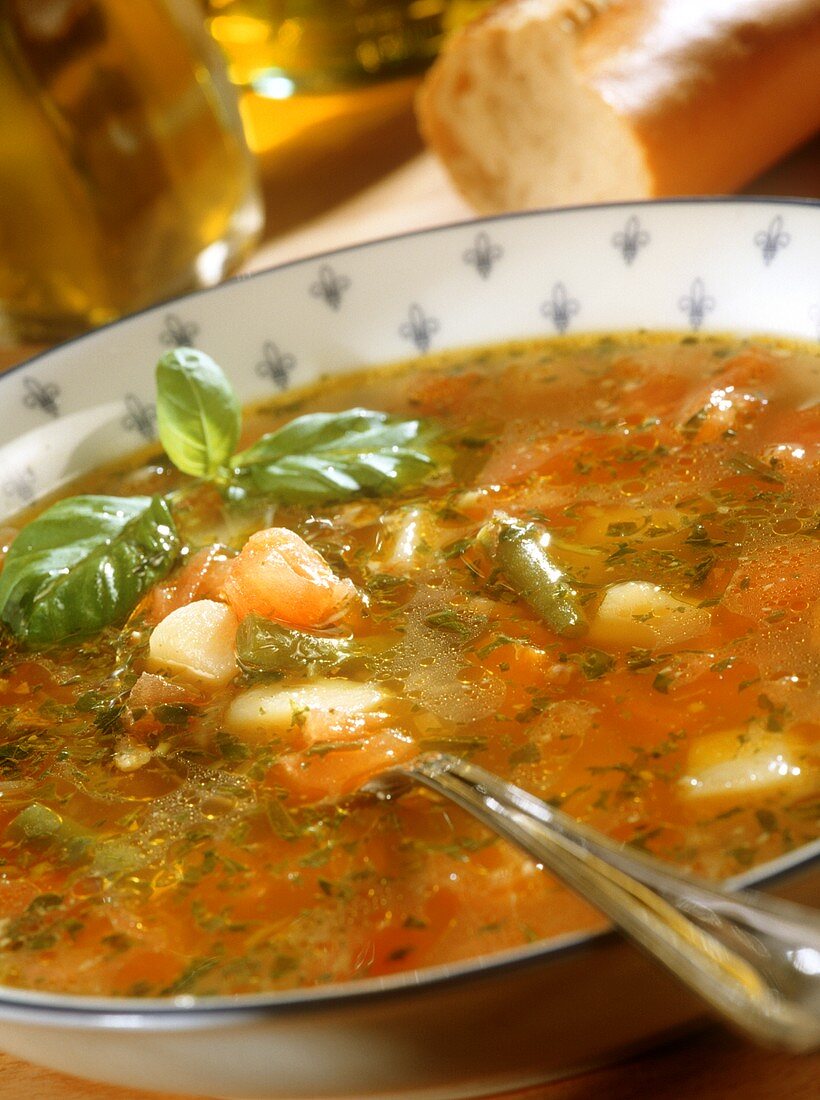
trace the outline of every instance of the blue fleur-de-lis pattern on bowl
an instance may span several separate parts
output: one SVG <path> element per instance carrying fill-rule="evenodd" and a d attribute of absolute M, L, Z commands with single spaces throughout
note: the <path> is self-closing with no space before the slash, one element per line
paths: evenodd
<path fill-rule="evenodd" d="M 761 251 L 764 264 L 770 265 L 780 250 L 786 248 L 790 243 L 791 238 L 789 233 L 784 230 L 784 221 L 781 215 L 777 215 L 772 219 L 767 228 L 757 233 L 754 238 L 754 243 Z"/>
<path fill-rule="evenodd" d="M 581 310 L 580 301 L 570 296 L 564 283 L 559 281 L 553 286 L 550 298 L 542 303 L 540 309 L 542 314 L 550 320 L 558 333 L 563 335 L 569 328 L 572 320 Z"/>
<path fill-rule="evenodd" d="M 503 257 L 504 251 L 500 245 L 493 243 L 488 234 L 482 230 L 476 236 L 472 247 L 463 252 L 463 259 L 466 264 L 474 267 L 481 278 L 487 280 L 497 262 Z"/>
<path fill-rule="evenodd" d="M 14 499 L 24 505 L 31 503 L 35 498 L 37 485 L 35 472 L 30 465 L 25 468 L 12 472 L 11 476 L 3 483 L 3 492 L 6 497 Z"/>
<path fill-rule="evenodd" d="M 145 402 L 137 395 L 133 393 L 125 394 L 124 403 L 127 412 L 121 421 L 122 426 L 125 431 L 139 434 L 145 441 L 151 441 L 156 438 L 156 407 L 154 403 Z"/>
<path fill-rule="evenodd" d="M 161 349 L 195 344 L 221 364 L 244 401 L 342 371 L 427 353 L 528 338 L 538 331 L 557 336 L 578 331 L 657 330 L 774 332 L 800 340 L 820 340 L 820 285 L 817 266 L 820 208 L 802 201 L 746 199 L 654 202 L 525 213 L 440 228 L 302 260 L 156 307 L 55 349 L 0 376 L 0 501 L 8 514 L 57 487 L 74 460 L 111 461 L 156 437 L 156 411 L 153 405 L 154 366 Z M 69 454 L 75 416 L 90 445 Z"/>
<path fill-rule="evenodd" d="M 716 306 L 715 298 L 707 293 L 706 287 L 702 278 L 697 277 L 691 285 L 689 294 L 681 297 L 678 303 L 679 309 L 686 314 L 691 331 L 699 331 L 708 313 L 712 312 Z"/>
<path fill-rule="evenodd" d="M 25 392 L 23 403 L 26 408 L 39 410 L 56 419 L 60 414 L 60 409 L 58 400 L 61 392 L 60 387 L 53 383 L 44 383 L 32 377 L 28 377 L 23 380 L 23 385 Z"/>
<path fill-rule="evenodd" d="M 428 352 L 432 345 L 432 338 L 440 329 L 440 323 L 436 318 L 426 315 L 421 306 L 414 302 L 408 309 L 408 320 L 399 327 L 399 334 L 404 338 L 412 342 L 419 352 L 424 353 Z"/>
<path fill-rule="evenodd" d="M 168 313 L 164 319 L 164 327 L 160 334 L 160 343 L 167 347 L 174 348 L 188 346 L 193 346 L 200 331 L 200 327 L 195 321 L 185 320 L 175 313 Z"/>
<path fill-rule="evenodd" d="M 290 353 L 281 351 L 276 343 L 269 340 L 263 345 L 262 357 L 256 364 L 254 370 L 257 375 L 272 382 L 278 389 L 283 390 L 287 389 L 290 381 L 290 377 L 297 365 L 296 357 Z"/>
<path fill-rule="evenodd" d="M 650 242 L 650 234 L 642 228 L 639 218 L 635 215 L 631 215 L 627 220 L 623 229 L 612 235 L 611 243 L 620 253 L 627 265 L 631 265 L 642 248 L 646 247 Z"/>
<path fill-rule="evenodd" d="M 332 310 L 337 311 L 341 308 L 344 295 L 351 285 L 351 280 L 345 275 L 337 274 L 329 264 L 324 264 L 319 268 L 318 279 L 310 286 L 310 292 L 313 297 L 323 300 Z"/>

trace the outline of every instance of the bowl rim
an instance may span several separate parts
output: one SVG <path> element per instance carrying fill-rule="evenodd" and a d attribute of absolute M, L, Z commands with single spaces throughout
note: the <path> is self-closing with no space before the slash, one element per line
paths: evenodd
<path fill-rule="evenodd" d="M 0 985 L 0 1022 L 127 1030 L 183 1031 L 243 1023 L 249 1020 L 374 1004 L 397 997 L 422 996 L 438 989 L 482 981 L 561 958 L 602 950 L 621 939 L 613 928 L 565 933 L 533 944 L 377 978 L 360 978 L 321 986 L 279 991 L 201 997 L 186 995 L 162 998 L 107 997 L 39 991 Z M 467 218 L 370 239 L 294 258 L 251 272 L 239 273 L 215 285 L 185 293 L 144 308 L 38 352 L 0 372 L 0 389 L 16 372 L 59 355 L 66 348 L 114 331 L 145 315 L 172 308 L 177 304 L 221 292 L 226 288 L 329 258 L 361 252 L 410 238 L 430 237 L 469 226 L 497 225 L 520 219 L 537 221 L 566 218 L 601 210 L 717 207 L 804 208 L 820 212 L 820 199 L 785 196 L 745 195 L 707 195 L 617 201 L 525 210 Z M 820 838 L 724 882 L 730 889 L 769 888 L 800 873 L 820 869 Z"/>
<path fill-rule="evenodd" d="M 395 242 L 421 237 L 429 237 L 470 226 L 483 226 L 521 220 L 546 220 L 605 210 L 632 209 L 653 209 L 663 207 L 744 207 L 757 206 L 761 208 L 802 207 L 820 211 L 820 199 L 791 196 L 737 195 L 696 195 L 615 201 L 529 209 L 457 219 L 439 224 L 381 236 L 296 257 L 249 272 L 240 272 L 214 285 L 190 291 L 147 306 L 42 350 L 0 371 L 0 387 L 6 377 L 87 340 L 97 339 L 100 334 L 129 324 L 134 320 L 153 313 L 170 309 L 180 303 L 222 293 L 226 288 L 268 277 L 273 273 L 315 263 L 321 260 L 360 252 Z"/>

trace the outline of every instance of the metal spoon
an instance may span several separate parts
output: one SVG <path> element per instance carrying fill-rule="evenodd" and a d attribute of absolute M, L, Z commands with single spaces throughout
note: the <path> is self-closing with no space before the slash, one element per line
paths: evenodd
<path fill-rule="evenodd" d="M 420 783 L 460 805 L 503 838 L 513 841 L 602 912 L 734 1026 L 761 1044 L 804 1053 L 820 1045 L 820 912 L 750 891 L 734 893 L 687 875 L 650 856 L 628 850 L 521 789 L 469 762 L 444 754 L 429 754 L 373 778 L 362 789 L 382 799 L 393 798 Z"/>

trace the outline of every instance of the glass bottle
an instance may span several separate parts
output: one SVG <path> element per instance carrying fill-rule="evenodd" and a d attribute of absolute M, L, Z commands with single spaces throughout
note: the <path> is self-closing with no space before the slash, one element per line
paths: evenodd
<path fill-rule="evenodd" d="M 176 294 L 216 282 L 238 264 L 261 230 L 262 214 L 255 163 L 246 145 L 236 101 L 219 52 L 203 25 L 201 5 L 192 0 L 7 0 L 0 7 L 0 276 L 0 324 L 19 341 L 54 342 Z"/>

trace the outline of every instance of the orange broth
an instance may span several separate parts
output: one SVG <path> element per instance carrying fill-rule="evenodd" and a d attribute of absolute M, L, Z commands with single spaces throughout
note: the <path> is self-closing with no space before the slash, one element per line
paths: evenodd
<path fill-rule="evenodd" d="M 376 710 L 307 745 L 300 713 L 278 736 L 242 738 L 224 726 L 230 700 L 260 679 L 243 673 L 208 693 L 165 675 L 156 700 L 129 696 L 145 665 L 147 636 L 161 610 L 198 594 L 183 564 L 149 595 L 127 624 L 80 641 L 35 652 L 0 634 L 0 983 L 83 994 L 150 996 L 259 992 L 378 975 L 450 962 L 602 924 L 585 905 L 461 811 L 420 790 L 385 805 L 355 794 L 360 781 L 380 765 L 379 738 L 394 736 L 408 748 L 463 753 L 622 841 L 716 879 L 765 862 L 820 835 L 820 411 L 817 348 L 730 339 L 638 335 L 508 345 L 333 380 L 251 411 L 248 440 L 301 412 L 362 407 L 431 418 L 439 427 L 438 466 L 424 484 L 389 497 L 318 506 L 229 505 L 211 487 L 189 488 L 176 516 L 189 557 L 214 543 L 237 552 L 254 530 L 274 524 L 297 531 L 358 594 L 337 630 L 364 646 L 343 677 L 377 683 L 384 697 Z M 476 535 L 498 513 L 537 525 L 551 534 L 551 553 L 575 589 L 589 630 L 572 638 L 556 634 L 512 588 Z M 157 455 L 85 479 L 84 493 L 163 493 L 186 482 Z M 632 581 L 670 595 L 678 611 L 636 610 L 604 622 L 607 593 L 636 593 Z M 46 809 L 46 826 L 22 828 L 20 815 L 33 804 Z"/>

